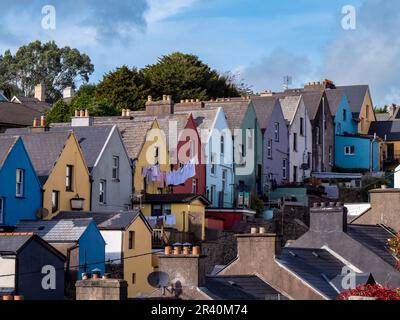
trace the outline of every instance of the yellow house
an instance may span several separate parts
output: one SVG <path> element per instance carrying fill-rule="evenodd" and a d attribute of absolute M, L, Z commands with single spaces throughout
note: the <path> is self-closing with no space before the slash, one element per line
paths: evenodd
<path fill-rule="evenodd" d="M 168 230 L 166 237 L 162 239 L 164 243 L 158 243 L 161 245 L 168 243 L 192 241 L 196 242 L 205 240 L 205 232 L 206 226 L 205 209 L 210 203 L 206 198 L 200 195 L 188 194 L 146 194 L 141 204 L 143 214 L 147 217 L 153 229 L 158 230 Z M 157 245 L 155 242 L 153 245 Z"/>
<path fill-rule="evenodd" d="M 143 143 L 139 147 L 136 158 L 134 158 L 135 163 L 134 178 L 134 189 L 135 193 L 143 193 L 158 194 L 166 191 L 166 187 L 161 183 L 148 181 L 142 174 L 144 169 L 154 165 L 159 164 L 161 172 L 166 172 L 170 171 L 169 154 L 167 146 L 166 138 L 161 130 L 157 120 L 154 120 L 146 131 L 138 131 L 142 135 L 137 138 Z M 138 130 L 138 128 L 134 129 Z"/>
<path fill-rule="evenodd" d="M 139 209 L 125 212 L 63 212 L 58 215 L 56 219 L 70 219 L 93 218 L 97 225 L 106 243 L 106 272 L 111 273 L 112 276 L 122 278 L 128 282 L 128 297 L 133 298 L 142 295 L 148 295 L 155 290 L 148 284 L 147 279 L 148 275 L 153 272 L 152 255 L 152 229 L 144 216 Z"/>
<path fill-rule="evenodd" d="M 37 174 L 42 184 L 43 194 L 43 202 L 42 219 L 50 219 L 55 216 L 61 211 L 80 210 L 89 210 L 90 206 L 90 186 L 89 173 L 80 147 L 75 135 L 71 132 L 31 132 L 21 136 Z"/>

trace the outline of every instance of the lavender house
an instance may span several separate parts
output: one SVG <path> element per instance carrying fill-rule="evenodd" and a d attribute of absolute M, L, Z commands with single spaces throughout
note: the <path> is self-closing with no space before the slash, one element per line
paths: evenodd
<path fill-rule="evenodd" d="M 281 106 L 278 98 L 274 96 L 262 96 L 252 98 L 252 102 L 254 106 L 259 123 L 262 131 L 263 139 L 262 163 L 263 163 L 262 175 L 263 191 L 265 187 L 273 182 L 279 185 L 284 181 L 288 180 L 289 176 L 288 168 L 289 166 L 289 153 L 288 130 Z"/>

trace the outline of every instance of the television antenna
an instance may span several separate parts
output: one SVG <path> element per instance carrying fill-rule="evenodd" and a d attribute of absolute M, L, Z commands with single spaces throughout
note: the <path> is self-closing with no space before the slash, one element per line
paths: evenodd
<path fill-rule="evenodd" d="M 292 83 L 293 78 L 291 76 L 287 75 L 288 76 L 284 76 L 283 81 L 283 88 L 284 90 L 288 90 L 289 89 L 289 85 L 293 84 Z"/>

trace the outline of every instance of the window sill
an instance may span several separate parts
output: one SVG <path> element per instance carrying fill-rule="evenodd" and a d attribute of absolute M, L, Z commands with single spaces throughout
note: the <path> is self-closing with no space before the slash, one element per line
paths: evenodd
<path fill-rule="evenodd" d="M 112 182 L 119 183 L 120 181 L 120 179 L 112 179 Z"/>
<path fill-rule="evenodd" d="M 73 193 L 74 191 L 70 189 L 66 189 L 65 191 L 69 193 Z"/>
<path fill-rule="evenodd" d="M 17 196 L 16 194 L 15 198 L 18 199 L 26 199 L 26 197 L 24 196 Z"/>

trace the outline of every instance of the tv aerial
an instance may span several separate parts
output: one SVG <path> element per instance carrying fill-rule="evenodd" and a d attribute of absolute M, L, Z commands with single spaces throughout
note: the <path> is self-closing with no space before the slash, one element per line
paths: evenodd
<path fill-rule="evenodd" d="M 288 76 L 284 76 L 283 81 L 283 88 L 284 90 L 288 90 L 289 89 L 289 85 L 291 85 L 293 80 L 292 76 L 286 75 Z"/>
<path fill-rule="evenodd" d="M 150 273 L 147 278 L 148 283 L 154 288 L 163 290 L 162 291 L 162 295 L 165 295 L 165 289 L 169 286 L 170 282 L 170 279 L 168 274 L 164 272 L 156 271 L 151 273 Z"/>

